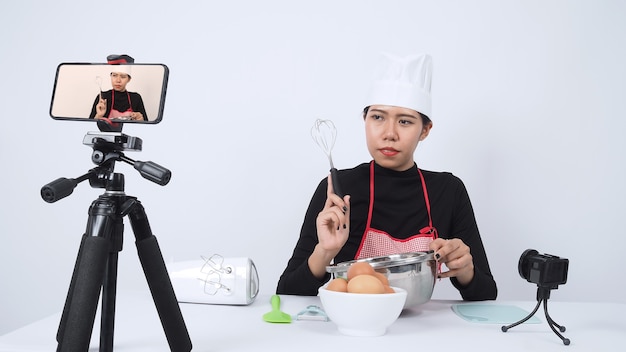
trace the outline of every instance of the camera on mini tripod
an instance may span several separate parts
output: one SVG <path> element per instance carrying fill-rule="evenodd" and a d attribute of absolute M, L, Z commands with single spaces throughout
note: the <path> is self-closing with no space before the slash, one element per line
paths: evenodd
<path fill-rule="evenodd" d="M 562 341 L 565 346 L 571 344 L 569 339 L 560 334 L 566 330 L 565 326 L 559 325 L 553 320 L 548 312 L 547 305 L 551 290 L 558 289 L 558 285 L 566 284 L 569 264 L 568 259 L 549 254 L 541 254 L 537 251 L 533 249 L 527 249 L 521 254 L 518 265 L 518 271 L 521 277 L 531 283 L 537 284 L 537 304 L 531 313 L 524 318 L 514 323 L 501 327 L 502 332 L 506 332 L 512 328 L 521 324 L 527 321 L 537 312 L 542 303 L 544 307 L 544 313 L 548 324 L 551 329 Z"/>
<path fill-rule="evenodd" d="M 528 249 L 522 253 L 519 262 L 518 269 L 520 276 L 529 282 L 544 287 L 555 288 L 559 285 L 565 284 L 567 280 L 569 261 L 568 259 L 549 254 L 541 254 L 537 251 L 533 249 Z"/>

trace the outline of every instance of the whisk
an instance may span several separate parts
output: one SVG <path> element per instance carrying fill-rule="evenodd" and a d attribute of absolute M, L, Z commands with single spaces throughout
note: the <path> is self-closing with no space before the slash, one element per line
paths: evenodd
<path fill-rule="evenodd" d="M 102 77 L 100 76 L 96 76 L 95 80 L 95 84 L 98 86 L 99 90 L 99 96 L 101 100 L 102 98 Z"/>
<path fill-rule="evenodd" d="M 327 156 L 330 164 L 331 169 L 330 170 L 334 193 L 342 198 L 344 196 L 340 189 L 340 186 L 338 178 L 338 172 L 333 163 L 331 152 L 334 146 L 337 132 L 335 126 L 332 121 L 317 119 L 311 129 L 311 135 L 314 140 Z"/>

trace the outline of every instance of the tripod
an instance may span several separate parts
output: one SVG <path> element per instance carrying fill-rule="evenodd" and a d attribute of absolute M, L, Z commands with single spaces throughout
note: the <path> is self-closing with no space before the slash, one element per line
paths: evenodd
<path fill-rule="evenodd" d="M 506 332 L 510 329 L 527 321 L 537 312 L 539 307 L 543 303 L 544 307 L 544 311 L 547 322 L 552 330 L 562 341 L 564 345 L 570 345 L 570 339 L 564 337 L 560 332 L 565 332 L 566 330 L 565 326 L 560 325 L 555 322 L 548 313 L 548 309 L 547 305 L 550 294 L 550 290 L 557 287 L 538 286 L 537 295 L 537 303 L 534 309 L 529 315 L 517 322 L 506 326 L 501 326 L 501 331 Z M 558 332 L 556 328 L 558 328 Z"/>
<path fill-rule="evenodd" d="M 100 352 L 113 350 L 115 303 L 117 286 L 118 256 L 123 244 L 123 217 L 128 216 L 135 236 L 138 255 L 154 302 L 171 351 L 190 351 L 192 346 L 156 237 L 152 234 L 145 211 L 139 200 L 124 193 L 124 174 L 113 172 L 115 161 L 121 160 L 131 164 L 145 177 L 163 186 L 168 183 L 171 175 L 170 171 L 154 163 L 135 161 L 124 156 L 123 149 L 141 150 L 141 140 L 121 133 L 108 133 L 96 134 L 90 133 L 85 137 L 84 144 L 93 145 L 92 161 L 100 165 L 77 179 L 60 178 L 43 187 L 41 193 L 43 199 L 51 203 L 69 195 L 78 183 L 88 179 L 92 187 L 105 188 L 105 192 L 93 201 L 89 209 L 86 232 L 82 237 L 67 296 L 56 337 L 58 352 L 88 351 L 100 294 L 102 290 Z"/>

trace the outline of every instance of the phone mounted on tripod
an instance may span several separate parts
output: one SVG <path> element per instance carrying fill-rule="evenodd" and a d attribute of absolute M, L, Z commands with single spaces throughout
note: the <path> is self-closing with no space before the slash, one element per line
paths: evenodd
<path fill-rule="evenodd" d="M 143 94 L 132 94 L 125 89 L 126 85 L 137 72 L 134 59 L 127 55 L 110 55 L 104 69 L 100 65 L 86 64 L 59 65 L 51 107 L 51 116 L 56 119 L 67 120 L 96 121 L 101 132 L 87 132 L 82 143 L 93 148 L 91 160 L 96 166 L 78 178 L 60 178 L 42 187 L 41 194 L 44 201 L 51 203 L 70 195 L 78 183 L 87 180 L 93 188 L 105 188 L 104 193 L 94 200 L 89 208 L 86 230 L 82 237 L 57 333 L 57 352 L 88 351 L 98 306 L 101 301 L 100 352 L 112 351 L 117 287 L 118 256 L 123 246 L 123 218 L 128 216 L 134 234 L 138 256 L 171 351 L 188 352 L 193 347 L 156 238 L 152 233 L 143 205 L 137 198 L 125 194 L 124 174 L 115 172 L 116 162 L 120 161 L 132 165 L 144 178 L 163 186 L 170 182 L 171 171 L 153 162 L 136 161 L 126 156 L 124 151 L 142 151 L 142 139 L 121 133 L 123 123 L 158 123 L 162 116 L 167 74 L 166 66 L 158 64 L 157 84 L 144 86 L 143 93 L 149 93 L 151 88 L 158 92 L 159 100 L 154 107 L 158 113 L 152 115 L 143 103 Z M 76 91 L 72 84 L 76 85 L 91 77 L 95 66 L 103 72 L 110 72 L 112 89 L 104 92 L 101 87 L 92 105 L 90 117 L 84 103 L 74 104 L 59 97 L 75 98 L 66 91 Z M 79 110 L 71 110 L 72 105 L 81 105 Z M 62 71 L 62 66 L 71 69 Z M 55 116 L 61 110 L 63 114 Z"/>
<path fill-rule="evenodd" d="M 108 55 L 106 63 L 86 63 L 82 62 L 62 63 L 57 66 L 49 114 L 54 120 L 96 122 L 100 131 L 111 132 L 121 132 L 123 124 L 158 124 L 162 120 L 169 76 L 169 68 L 163 63 L 135 63 L 134 59 L 127 55 Z"/>
<path fill-rule="evenodd" d="M 92 162 L 99 166 L 74 179 L 60 178 L 44 186 L 41 190 L 41 196 L 47 202 L 51 203 L 70 195 L 79 182 L 89 180 L 92 187 L 106 188 L 108 179 L 114 175 L 115 161 L 122 161 L 132 165 L 145 178 L 164 187 L 171 179 L 171 171 L 153 162 L 136 161 L 124 155 L 123 151 L 141 151 L 143 142 L 140 138 L 127 135 L 121 132 L 125 123 L 156 124 L 162 120 L 169 75 L 169 68 L 163 64 L 138 64 L 130 55 L 121 55 L 108 55 L 106 63 L 62 63 L 57 67 L 49 115 L 56 120 L 81 121 L 96 122 L 100 132 L 90 132 L 83 138 L 83 144 L 93 147 Z"/>

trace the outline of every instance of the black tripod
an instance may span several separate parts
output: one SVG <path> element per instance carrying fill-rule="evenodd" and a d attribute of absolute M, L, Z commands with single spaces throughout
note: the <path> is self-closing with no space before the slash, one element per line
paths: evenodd
<path fill-rule="evenodd" d="M 521 320 L 515 323 L 511 324 L 507 326 L 501 326 L 501 331 L 506 332 L 510 329 L 527 321 L 537 312 L 539 307 L 543 303 L 544 307 L 544 311 L 547 322 L 552 330 L 562 341 L 564 345 L 570 345 L 570 339 L 564 337 L 560 332 L 565 332 L 566 330 L 565 326 L 560 325 L 555 322 L 549 315 L 547 306 L 548 300 L 550 296 L 550 291 L 555 287 L 538 286 L 537 295 L 537 304 L 531 313 L 527 316 Z M 558 328 L 558 332 L 556 328 Z"/>
<path fill-rule="evenodd" d="M 155 163 L 135 161 L 124 156 L 122 150 L 141 150 L 141 140 L 121 133 L 88 133 L 83 143 L 93 146 L 92 162 L 100 165 L 77 179 L 60 178 L 43 187 L 41 193 L 43 199 L 51 203 L 69 195 L 78 183 L 88 179 L 92 187 L 105 188 L 105 192 L 91 203 L 86 231 L 82 238 L 56 338 L 58 344 L 57 351 L 88 351 L 100 294 L 102 290 L 100 351 L 113 351 L 113 346 L 118 253 L 122 250 L 123 236 L 123 217 L 128 216 L 135 236 L 138 255 L 171 351 L 190 351 L 192 346 L 156 237 L 152 234 L 145 211 L 139 200 L 124 193 L 124 174 L 113 172 L 115 161 L 123 161 L 133 165 L 143 177 L 161 185 L 168 184 L 171 172 Z"/>

